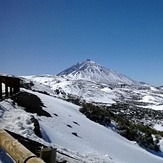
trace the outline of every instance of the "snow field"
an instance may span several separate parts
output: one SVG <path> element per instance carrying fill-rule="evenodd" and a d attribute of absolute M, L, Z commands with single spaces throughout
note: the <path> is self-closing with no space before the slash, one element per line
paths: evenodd
<path fill-rule="evenodd" d="M 163 158 L 154 155 L 139 147 L 135 142 L 131 142 L 116 133 L 109 128 L 107 128 L 89 120 L 83 114 L 78 111 L 80 107 L 71 103 L 50 96 L 35 92 L 24 89 L 23 90 L 36 95 L 41 99 L 45 106 L 44 110 L 48 111 L 52 117 L 37 116 L 35 113 L 35 117 L 38 118 L 40 124 L 43 131 L 50 143 L 46 142 L 42 139 L 38 138 L 33 131 L 33 126 L 29 121 L 31 113 L 26 113 L 23 109 L 17 106 L 15 108 L 12 104 L 12 101 L 8 99 L 0 102 L 1 107 L 0 120 L 1 127 L 7 129 L 36 141 L 55 147 L 60 151 L 69 155 L 75 158 L 80 162 L 91 163 L 159 163 L 163 162 Z"/>
<path fill-rule="evenodd" d="M 136 144 L 127 140 L 111 130 L 98 124 L 91 121 L 79 112 L 79 106 L 72 104 L 62 100 L 35 92 L 35 93 L 42 101 L 46 107 L 46 109 L 52 116 L 53 112 L 59 116 L 53 115 L 53 118 L 40 117 L 40 121 L 41 125 L 49 137 L 52 142 L 62 149 L 63 148 L 68 150 L 77 155 L 80 154 L 84 158 L 91 159 L 95 158 L 91 162 L 103 162 L 103 161 L 107 162 L 128 163 L 141 163 L 139 162 L 147 163 L 162 162 L 163 158 L 153 155 L 141 148 Z M 77 133 L 78 137 L 73 135 L 72 132 Z M 69 124 L 72 128 L 68 127 Z"/>

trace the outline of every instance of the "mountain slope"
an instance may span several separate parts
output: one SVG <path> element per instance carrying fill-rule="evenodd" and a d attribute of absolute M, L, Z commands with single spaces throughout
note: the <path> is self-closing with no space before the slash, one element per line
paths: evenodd
<path fill-rule="evenodd" d="M 92 61 L 88 60 L 86 60 L 86 61 L 78 63 L 56 75 L 61 76 L 67 77 L 74 80 L 86 80 L 98 83 L 113 84 L 121 84 L 121 83 L 130 85 L 134 84 L 138 84 L 139 83 L 135 81 L 131 79 L 130 79 L 124 75 L 117 72 L 111 70 L 107 68 Z"/>
<path fill-rule="evenodd" d="M 129 85 L 105 84 L 101 84 L 94 82 L 86 80 L 79 80 L 71 79 L 67 77 L 47 75 L 40 75 L 36 76 L 27 76 L 23 78 L 22 79 L 24 83 L 28 83 L 32 82 L 33 83 L 31 87 L 29 88 L 36 91 L 45 92 L 53 96 L 56 96 L 65 99 L 73 98 L 76 99 L 80 99 L 80 101 L 92 102 L 94 103 L 108 105 L 118 102 L 125 103 L 135 104 L 135 108 L 137 108 L 137 106 L 144 108 L 150 108 L 156 110 L 163 110 L 163 93 L 162 89 L 156 88 L 152 86 L 146 84 L 136 85 Z"/>
<path fill-rule="evenodd" d="M 87 119 L 83 114 L 79 112 L 79 106 L 69 103 L 60 99 L 55 98 L 50 96 L 27 90 L 23 89 L 22 91 L 26 91 L 36 95 L 40 98 L 43 103 L 45 107 L 44 109 L 51 114 L 52 117 L 36 116 L 40 124 L 42 129 L 47 135 L 51 141 L 50 145 L 57 148 L 57 150 L 61 151 L 77 159 L 81 163 L 129 163 L 133 162 L 138 163 L 142 162 L 145 163 L 161 163 L 163 160 L 163 158 L 154 155 L 141 148 L 135 143 L 127 140 L 116 133 L 109 128 L 104 127 Z M 13 104 L 11 100 L 6 100 L 0 103 L 4 107 L 3 112 L 0 116 L 0 121 L 3 128 L 11 130 L 32 139 L 43 142 L 44 141 L 34 135 L 33 128 L 32 124 L 29 123 L 29 117 L 31 114 L 25 112 L 22 108 L 17 106 L 13 107 Z"/>

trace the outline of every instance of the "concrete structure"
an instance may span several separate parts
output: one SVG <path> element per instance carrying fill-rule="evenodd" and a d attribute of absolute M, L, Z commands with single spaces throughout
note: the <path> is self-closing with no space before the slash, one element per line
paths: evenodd
<path fill-rule="evenodd" d="M 2 87 L 2 83 L 6 84 L 5 85 L 5 90 L 4 94 L 5 92 L 5 97 L 8 97 L 20 91 L 20 80 L 19 78 L 4 76 L 0 76 L 0 99 L 4 98 L 3 97 Z"/>

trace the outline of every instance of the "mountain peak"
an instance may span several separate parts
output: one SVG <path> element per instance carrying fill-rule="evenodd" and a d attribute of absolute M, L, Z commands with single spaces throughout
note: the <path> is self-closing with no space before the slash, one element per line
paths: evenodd
<path fill-rule="evenodd" d="M 64 76 L 70 78 L 74 80 L 85 80 L 99 83 L 112 84 L 117 84 L 122 83 L 131 85 L 132 84 L 136 84 L 136 82 L 130 79 L 124 75 L 117 72 L 111 70 L 101 65 L 100 65 L 93 61 L 89 59 L 86 60 L 78 63 L 65 70 L 58 74 L 56 75 L 59 76 Z"/>
<path fill-rule="evenodd" d="M 85 60 L 88 61 L 92 61 L 89 59 Z"/>
<path fill-rule="evenodd" d="M 82 62 L 78 62 L 80 63 L 85 64 L 97 64 L 95 62 L 90 59 L 88 59 Z"/>

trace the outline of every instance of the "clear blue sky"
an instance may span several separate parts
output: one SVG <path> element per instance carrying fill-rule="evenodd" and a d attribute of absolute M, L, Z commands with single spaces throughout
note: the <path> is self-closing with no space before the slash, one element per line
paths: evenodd
<path fill-rule="evenodd" d="M 50 74 L 56 74 L 74 64 L 80 61 L 83 61 L 89 58 L 94 61 L 111 69 L 119 72 L 135 80 L 143 81 L 156 86 L 163 85 L 163 0 L 0 0 L 0 73 L 5 73 L 17 75 Z"/>

